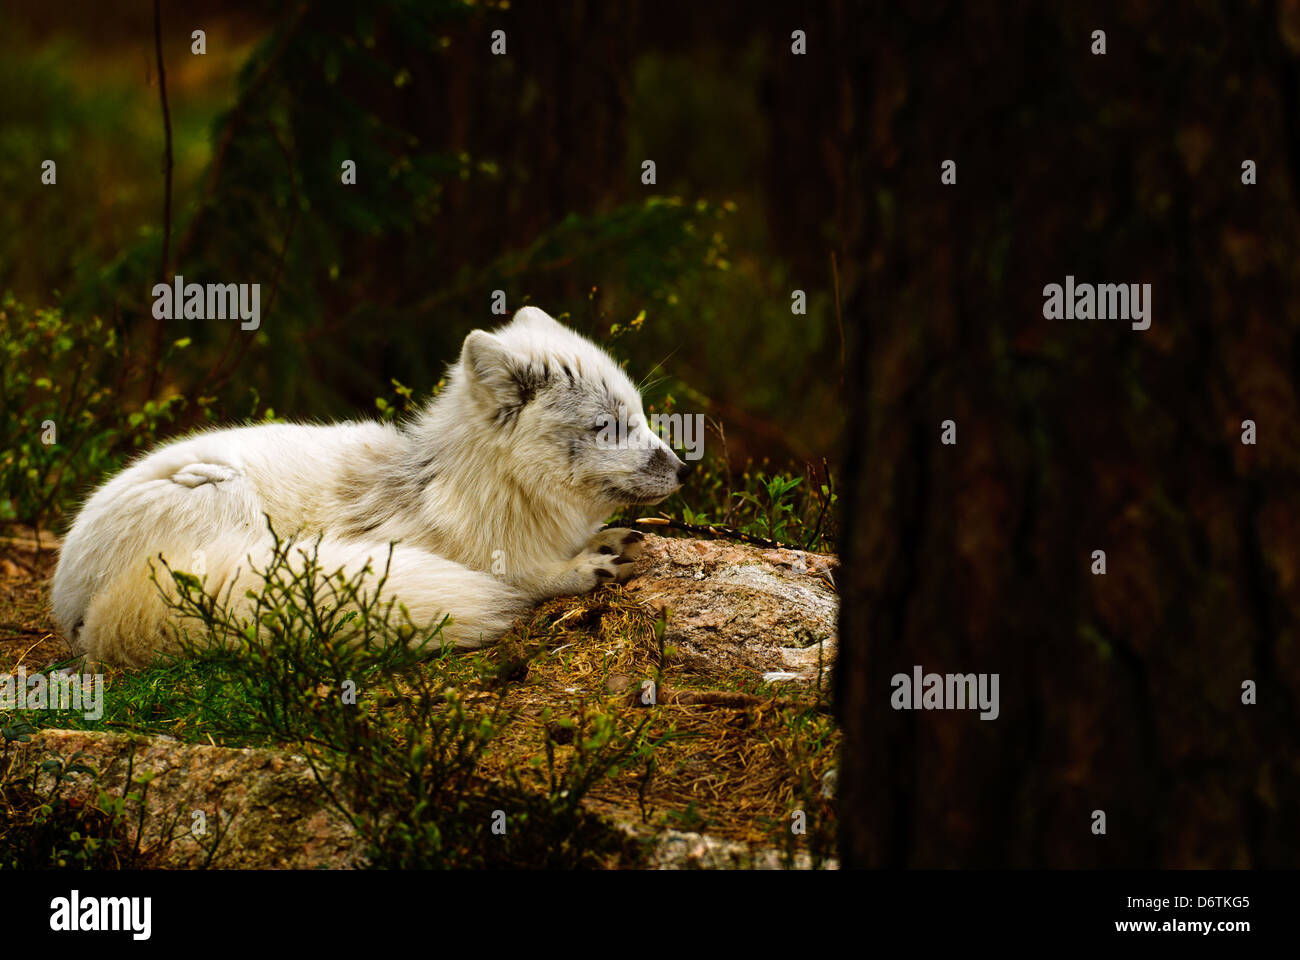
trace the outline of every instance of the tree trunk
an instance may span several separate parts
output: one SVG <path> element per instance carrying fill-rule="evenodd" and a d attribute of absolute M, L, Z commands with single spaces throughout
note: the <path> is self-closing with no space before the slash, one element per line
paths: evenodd
<path fill-rule="evenodd" d="M 859 279 L 844 312 L 850 338 L 839 702 L 846 739 L 841 784 L 842 858 L 847 867 L 1294 867 L 1300 860 L 1300 635 L 1300 414 L 1295 385 L 1300 366 L 1297 64 L 1300 36 L 1298 8 L 1197 3 L 1162 21 L 1150 6 L 1113 3 L 1096 15 L 1016 11 L 1008 5 L 927 5 L 879 13 L 846 71 L 858 108 L 859 175 L 872 202 L 852 249 Z M 892 677 L 924 672 L 999 674 L 1000 712 L 892 709 Z M 1045 319 L 1045 285 L 1151 283 L 1150 329 L 1134 331 L 1128 319 Z M 956 161 L 956 185 L 941 184 L 941 163 Z M 1242 184 L 1243 161 L 1256 162 L 1258 185 Z M 1093 55 L 1094 29 L 1106 30 L 1106 55 Z M 1255 421 L 1258 444 L 1243 444 L 1243 420 Z M 940 443 L 944 420 L 955 422 L 956 445 Z M 1256 686 L 1257 705 L 1242 703 L 1247 681 Z M 1094 574 L 1096 550 L 1105 551 L 1105 575 Z"/>

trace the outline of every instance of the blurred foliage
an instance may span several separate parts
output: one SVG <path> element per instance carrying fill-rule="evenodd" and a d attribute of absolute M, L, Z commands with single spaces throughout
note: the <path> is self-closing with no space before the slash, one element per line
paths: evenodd
<path fill-rule="evenodd" d="M 11 200 L 0 214 L 0 286 L 25 303 L 57 305 L 75 350 L 48 338 L 16 345 L 27 373 L 5 372 L 24 405 L 6 410 L 4 496 L 6 516 L 55 516 L 154 430 L 175 431 L 240 416 L 343 417 L 365 408 L 389 419 L 437 384 L 467 331 L 508 319 L 489 312 L 493 290 L 505 291 L 509 312 L 531 301 L 613 348 L 643 384 L 648 409 L 674 402 L 727 424 L 730 450 L 711 450 L 696 489 L 728 492 L 693 509 L 744 524 L 743 463 L 772 458 L 765 472 L 803 474 L 838 444 L 839 347 L 826 237 L 817 277 L 778 256 L 792 241 L 768 228 L 774 205 L 800 202 L 763 179 L 776 129 L 760 94 L 773 60 L 761 33 L 703 54 L 610 28 L 618 12 L 539 11 L 502 4 L 385 0 L 359 9 L 298 2 L 204 13 L 208 55 L 191 55 L 189 33 L 165 11 L 163 39 L 175 160 L 168 280 L 260 283 L 261 326 L 251 334 L 232 321 L 152 318 L 152 294 L 162 258 L 163 129 L 148 18 L 52 20 L 38 6 L 2 14 L 9 29 L 0 33 L 0 183 Z M 39 423 L 54 409 L 60 445 L 38 451 Z M 508 31 L 510 56 L 486 54 L 489 33 L 498 26 Z M 83 361 L 89 396 L 78 400 L 68 380 Z M 57 186 L 39 182 L 44 159 L 58 162 Z M 659 182 L 640 182 L 644 158 L 656 159 Z M 807 314 L 791 313 L 791 291 L 807 291 Z M 793 513 L 813 511 L 817 486 L 794 490 L 811 498 Z M 356 185 L 341 183 L 344 161 L 356 163 Z M 43 400 L 26 375 L 52 383 Z M 389 397 L 393 382 L 413 385 L 405 397 Z M 23 492 L 20 483 L 60 486 Z"/>
<path fill-rule="evenodd" d="M 126 410 L 118 401 L 122 383 L 111 380 L 114 367 L 121 371 L 124 362 L 118 333 L 96 316 L 82 322 L 66 318 L 59 309 L 28 309 L 7 295 L 0 304 L 0 439 L 0 520 L 19 519 L 40 527 L 45 520 L 66 514 L 78 493 L 119 466 L 126 455 L 149 444 L 187 403 L 175 393 L 162 400 L 148 400 L 138 409 Z M 184 340 L 174 343 L 167 357 L 189 345 Z M 194 404 L 201 411 L 208 409 L 207 397 Z"/>

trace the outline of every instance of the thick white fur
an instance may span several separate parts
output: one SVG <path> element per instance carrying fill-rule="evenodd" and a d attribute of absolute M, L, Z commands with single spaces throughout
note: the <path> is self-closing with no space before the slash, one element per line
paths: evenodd
<path fill-rule="evenodd" d="M 496 639 L 529 606 L 546 597 L 586 591 L 607 580 L 625 578 L 641 535 L 624 530 L 600 530 L 603 519 L 624 502 L 657 502 L 677 488 L 684 465 L 646 426 L 638 390 L 605 352 L 531 306 L 495 332 L 471 332 L 441 394 L 410 423 L 349 422 L 335 425 L 272 424 L 206 431 L 162 445 L 111 479 L 89 497 L 64 542 L 53 584 L 54 617 L 76 650 L 94 661 L 141 667 L 174 647 L 168 609 L 148 572 L 153 562 L 161 584 L 171 580 L 155 561 L 161 554 L 174 569 L 192 571 L 201 561 L 207 593 L 239 604 L 246 589 L 261 590 L 258 575 L 273 553 L 266 517 L 279 535 L 310 543 L 320 534 L 318 561 L 323 572 L 383 569 L 395 540 L 385 595 L 405 605 L 415 623 L 431 624 L 450 614 L 443 638 L 468 648 Z M 594 420 L 620 413 L 629 419 L 631 441 L 613 449 L 595 442 Z"/>

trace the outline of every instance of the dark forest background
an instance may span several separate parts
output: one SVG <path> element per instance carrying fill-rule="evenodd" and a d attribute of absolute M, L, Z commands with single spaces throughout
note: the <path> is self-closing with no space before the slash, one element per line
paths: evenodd
<path fill-rule="evenodd" d="M 528 300 L 600 339 L 646 312 L 642 328 L 617 346 L 635 374 L 668 377 L 691 407 L 724 419 L 731 456 L 818 460 L 836 450 L 842 347 L 834 316 L 832 259 L 843 237 L 847 103 L 823 102 L 828 56 L 790 57 L 791 12 L 719 11 L 704 17 L 688 5 L 380 3 L 164 3 L 161 27 L 175 157 L 171 236 L 165 272 L 195 282 L 261 281 L 265 318 L 255 338 L 206 321 L 170 321 L 164 340 L 192 339 L 155 381 L 148 373 L 126 395 L 133 400 L 164 390 L 219 392 L 235 405 L 252 385 L 277 415 L 327 417 L 370 411 L 394 378 L 421 391 L 434 386 L 468 330 L 502 321 L 489 312 L 491 291 L 504 289 L 511 312 Z M 0 129 L 6 203 L 0 228 L 0 286 L 25 301 L 104 316 L 139 350 L 153 351 L 149 294 L 164 255 L 162 127 L 151 5 L 7 4 Z M 58 188 L 42 187 L 37 173 L 44 158 L 58 162 Z M 356 161 L 358 185 L 340 186 L 340 164 Z M 807 315 L 791 315 L 792 290 L 808 292 Z M 207 55 L 191 54 L 191 30 L 207 31 Z M 494 29 L 506 31 L 507 55 L 488 53 Z M 657 185 L 641 183 L 641 164 L 657 164 Z"/>

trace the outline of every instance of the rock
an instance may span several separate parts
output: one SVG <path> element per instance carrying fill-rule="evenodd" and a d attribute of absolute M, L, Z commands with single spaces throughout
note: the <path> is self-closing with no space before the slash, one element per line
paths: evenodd
<path fill-rule="evenodd" d="M 134 781 L 147 771 L 155 774 L 146 794 L 147 810 L 140 846 L 159 850 L 149 865 L 176 868 L 202 867 L 218 830 L 226 831 L 210 864 L 214 867 L 309 869 L 360 865 L 361 845 L 344 817 L 328 805 L 306 758 L 274 750 L 186 744 L 169 737 L 136 737 L 114 733 L 46 729 L 34 734 L 30 743 L 20 745 L 18 761 L 40 762 L 54 755 L 67 762 L 80 752 L 79 761 L 99 772 L 99 779 L 83 773 L 70 774 L 62 793 L 73 800 L 94 801 L 102 790 L 121 797 L 129 764 Z M 206 835 L 197 838 L 190 833 L 198 810 L 206 821 Z M 127 828 L 134 832 L 138 807 L 127 803 Z M 170 824 L 175 824 L 170 842 L 162 842 Z M 43 786 L 49 786 L 48 774 L 42 774 Z"/>
<path fill-rule="evenodd" d="M 668 830 L 657 839 L 649 858 L 649 866 L 655 869 L 669 870 L 688 869 L 753 869 L 770 870 L 783 869 L 790 865 L 787 858 L 782 852 L 772 848 L 752 848 L 743 844 L 720 840 L 704 834 Z M 814 865 L 809 854 L 799 850 L 793 857 L 793 868 L 798 869 L 811 869 Z M 837 860 L 831 859 L 820 865 L 827 869 L 838 869 Z"/>
<path fill-rule="evenodd" d="M 718 677 L 742 672 L 805 683 L 817 683 L 820 670 L 824 682 L 835 657 L 838 603 L 833 577 L 835 557 L 790 549 L 766 549 L 729 542 L 647 537 L 643 553 L 626 588 L 656 609 L 670 611 L 663 642 L 677 648 L 687 670 L 700 675 Z"/>

